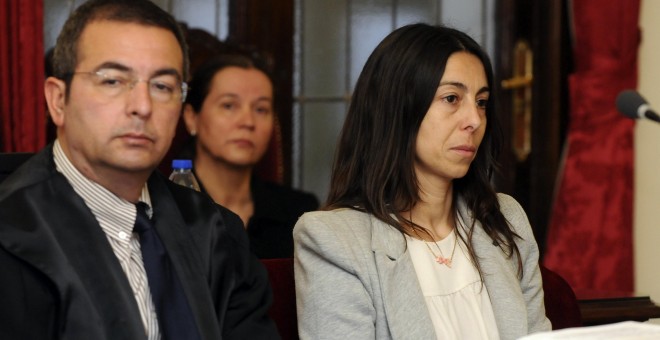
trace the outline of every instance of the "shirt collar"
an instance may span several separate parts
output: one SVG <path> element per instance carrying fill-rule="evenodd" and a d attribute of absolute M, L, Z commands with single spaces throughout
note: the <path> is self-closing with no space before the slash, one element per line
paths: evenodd
<path fill-rule="evenodd" d="M 99 214 L 114 214 L 117 208 L 124 210 L 129 206 L 134 206 L 134 204 L 124 199 L 117 196 L 106 188 L 84 176 L 70 161 L 64 152 L 57 138 L 54 143 L 53 151 L 56 170 L 64 175 L 78 195 L 80 195 L 85 202 L 95 215 Z M 147 184 L 146 182 L 141 191 L 139 201 L 146 203 L 148 206 L 147 212 L 150 217 L 152 216 L 151 201 Z"/>

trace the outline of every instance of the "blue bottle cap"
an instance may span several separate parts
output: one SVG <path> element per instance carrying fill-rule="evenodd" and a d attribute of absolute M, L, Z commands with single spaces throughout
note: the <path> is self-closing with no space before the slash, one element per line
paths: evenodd
<path fill-rule="evenodd" d="M 186 159 L 174 159 L 172 162 L 172 168 L 175 169 L 192 169 L 192 160 Z"/>

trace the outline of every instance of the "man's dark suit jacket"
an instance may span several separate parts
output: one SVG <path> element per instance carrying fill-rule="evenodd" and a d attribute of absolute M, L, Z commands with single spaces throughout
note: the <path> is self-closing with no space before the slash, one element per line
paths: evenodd
<path fill-rule="evenodd" d="M 0 185 L 0 339 L 145 339 L 145 332 L 131 287 L 103 231 L 92 213 L 70 185 L 65 177 L 55 170 L 51 145 L 31 159 Z M 153 220 L 183 285 L 203 339 L 279 339 L 274 323 L 266 316 L 272 298 L 265 270 L 254 256 L 250 254 L 248 242 L 239 217 L 212 202 L 207 196 L 171 183 L 158 173 L 153 173 L 148 183 L 154 213 Z"/>

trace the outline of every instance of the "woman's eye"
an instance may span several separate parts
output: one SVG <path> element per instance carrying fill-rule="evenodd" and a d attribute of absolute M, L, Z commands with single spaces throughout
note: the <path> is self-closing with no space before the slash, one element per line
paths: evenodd
<path fill-rule="evenodd" d="M 458 96 L 454 95 L 449 95 L 443 98 L 444 100 L 445 101 L 451 104 L 458 102 Z"/>
<path fill-rule="evenodd" d="M 234 104 L 232 103 L 220 103 L 220 107 L 227 110 L 231 110 L 234 106 Z"/>
<path fill-rule="evenodd" d="M 486 99 L 481 99 L 477 100 L 477 107 L 481 109 L 485 109 L 487 108 L 488 100 Z"/>
<path fill-rule="evenodd" d="M 258 107 L 257 109 L 256 107 L 256 112 L 260 114 L 266 115 L 271 113 L 271 109 L 268 107 Z"/>

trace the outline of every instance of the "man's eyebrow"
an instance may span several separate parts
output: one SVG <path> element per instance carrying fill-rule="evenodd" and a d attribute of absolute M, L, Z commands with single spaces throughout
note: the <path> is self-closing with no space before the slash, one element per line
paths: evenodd
<path fill-rule="evenodd" d="M 132 72 L 133 69 L 125 65 L 115 62 L 105 62 L 95 68 L 95 71 L 98 71 L 106 69 L 112 69 L 124 72 Z M 172 75 L 176 77 L 181 81 L 182 77 L 178 70 L 174 68 L 165 68 L 157 70 L 150 75 L 151 78 L 160 76 L 165 75 Z"/>
<path fill-rule="evenodd" d="M 165 69 L 160 69 L 155 72 L 150 76 L 152 77 L 156 77 L 166 75 L 171 75 L 175 76 L 178 80 L 182 80 L 182 77 L 178 70 L 177 70 L 173 68 L 167 68 Z"/>
<path fill-rule="evenodd" d="M 132 69 L 125 65 L 115 62 L 105 62 L 95 68 L 95 71 L 98 71 L 106 69 L 112 69 L 120 71 L 128 72 Z"/>

